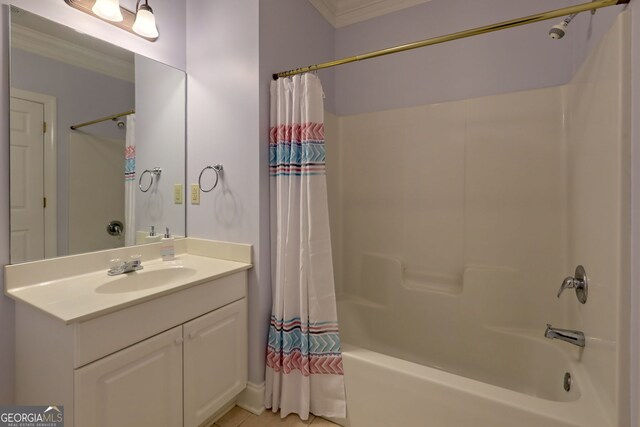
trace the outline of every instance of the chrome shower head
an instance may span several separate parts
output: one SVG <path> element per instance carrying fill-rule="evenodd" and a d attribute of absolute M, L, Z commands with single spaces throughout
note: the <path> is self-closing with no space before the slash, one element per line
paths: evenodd
<path fill-rule="evenodd" d="M 553 26 L 549 31 L 549 36 L 553 39 L 560 39 L 564 37 L 566 33 L 567 24 L 564 21 L 559 24 Z"/>
<path fill-rule="evenodd" d="M 569 24 L 578 13 L 570 15 L 558 24 L 553 26 L 549 31 L 549 36 L 553 39 L 559 39 L 563 38 L 566 34 L 566 30 Z"/>

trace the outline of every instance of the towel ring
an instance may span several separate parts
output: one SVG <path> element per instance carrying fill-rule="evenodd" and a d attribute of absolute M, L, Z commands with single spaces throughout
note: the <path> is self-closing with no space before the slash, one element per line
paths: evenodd
<path fill-rule="evenodd" d="M 223 167 L 221 164 L 217 164 L 213 166 L 206 166 L 201 172 L 199 176 L 198 184 L 201 191 L 207 193 L 213 190 L 218 184 L 220 177 L 220 176 L 223 171 Z M 209 169 L 210 169 L 214 171 L 216 175 L 215 183 L 213 185 L 210 189 L 204 189 L 201 182 L 204 172 Z"/>
<path fill-rule="evenodd" d="M 149 190 L 153 185 L 156 176 L 160 176 L 162 172 L 162 168 L 156 167 L 152 169 L 147 169 L 141 173 L 139 180 L 139 187 L 142 192 L 148 192 Z M 149 185 L 145 188 L 143 188 L 142 184 L 142 180 L 145 174 L 147 174 L 147 172 L 150 176 L 150 180 Z"/>

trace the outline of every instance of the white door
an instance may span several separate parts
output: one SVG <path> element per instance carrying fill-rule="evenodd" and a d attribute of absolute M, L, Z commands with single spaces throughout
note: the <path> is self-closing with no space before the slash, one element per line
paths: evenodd
<path fill-rule="evenodd" d="M 184 427 L 195 427 L 200 425 L 247 387 L 247 318 L 246 299 L 242 299 L 183 325 L 184 341 Z"/>
<path fill-rule="evenodd" d="M 10 106 L 10 199 L 11 209 L 11 262 L 14 263 L 41 259 L 45 258 L 44 199 L 44 104 L 11 97 Z"/>
<path fill-rule="evenodd" d="M 179 326 L 79 369 L 75 371 L 75 425 L 81 427 L 89 426 L 94 427 L 182 427 L 182 327 Z"/>

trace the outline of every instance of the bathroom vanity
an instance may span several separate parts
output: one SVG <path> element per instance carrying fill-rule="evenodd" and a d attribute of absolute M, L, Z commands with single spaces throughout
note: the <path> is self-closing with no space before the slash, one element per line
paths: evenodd
<path fill-rule="evenodd" d="M 177 260 L 164 263 L 159 257 L 159 243 L 9 266 L 5 268 L 6 294 L 16 301 L 16 398 L 18 404 L 64 405 L 66 427 L 103 426 L 199 426 L 228 406 L 247 385 L 247 271 L 251 266 L 251 246 L 187 238 L 176 241 Z M 134 254 L 142 257 L 143 270 L 115 276 L 107 276 L 110 258 L 126 259 Z"/>

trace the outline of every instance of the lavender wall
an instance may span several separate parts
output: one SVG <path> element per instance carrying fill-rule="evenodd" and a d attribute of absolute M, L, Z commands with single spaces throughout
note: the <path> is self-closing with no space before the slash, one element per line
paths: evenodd
<path fill-rule="evenodd" d="M 259 53 L 258 49 L 259 13 L 258 0 L 190 0 L 187 5 L 187 102 L 188 108 L 187 183 L 197 183 L 199 173 L 205 166 L 219 163 L 224 166 L 224 174 L 218 187 L 210 193 L 201 193 L 201 205 L 187 205 L 187 232 L 188 236 L 252 244 L 253 250 L 254 268 L 249 271 L 249 339 L 250 381 L 260 381 L 260 372 L 255 369 L 266 352 L 255 344 L 263 342 L 264 299 L 268 297 L 268 254 L 263 254 L 262 249 L 269 246 L 260 232 L 261 215 L 269 213 L 260 204 L 260 189 L 261 171 L 266 167 L 260 164 L 259 93 Z"/>
<path fill-rule="evenodd" d="M 224 164 L 224 176 L 221 186 L 209 194 L 203 194 L 200 206 L 188 205 L 187 223 L 189 236 L 253 244 L 254 267 L 249 274 L 249 381 L 259 384 L 264 381 L 264 358 L 271 305 L 268 159 L 269 95 L 271 73 L 298 66 L 306 61 L 331 59 L 333 55 L 333 29 L 308 2 L 297 0 L 256 0 L 241 2 L 230 0 L 188 2 L 187 22 L 188 122 L 188 182 L 197 182 L 198 174 L 204 166 L 216 163 Z M 332 83 L 331 71 L 324 74 L 326 94 L 331 105 Z"/>
<path fill-rule="evenodd" d="M 186 30 L 185 25 L 185 0 L 153 0 L 161 36 L 157 43 L 151 43 L 73 9 L 60 0 L 0 0 L 0 76 L 0 130 L 0 147 L 4 147 L 0 152 L 0 191 L 0 235 L 0 266 L 9 263 L 9 155 L 8 147 L 9 129 L 8 119 L 9 103 L 8 71 L 9 61 L 9 10 L 5 5 L 10 3 L 29 11 L 65 25 L 71 26 L 85 33 L 111 42 L 125 48 L 179 68 L 184 68 L 186 60 L 184 51 Z M 14 311 L 12 301 L 3 295 L 0 299 L 0 404 L 9 404 L 13 403 L 14 369 Z M 4 288 L 4 277 L 0 274 L 0 287 Z"/>
<path fill-rule="evenodd" d="M 442 102 L 558 85 L 567 83 L 583 61 L 589 49 L 598 42 L 622 7 L 613 7 L 598 11 L 594 18 L 588 13 L 580 14 L 571 25 L 567 36 L 561 40 L 551 40 L 546 33 L 555 22 L 544 22 L 475 37 L 339 67 L 335 75 L 335 102 L 337 115 L 345 115 Z M 423 4 L 336 30 L 335 49 L 336 58 L 340 58 L 475 27 L 574 4 L 571 0 L 541 0 L 533 2 L 519 1 L 489 0 L 471 2 L 464 0 L 434 0 Z"/>
<path fill-rule="evenodd" d="M 279 72 L 334 59 L 334 39 L 335 30 L 308 1 L 290 0 L 261 0 L 260 5 L 260 65 L 261 109 L 268 112 L 270 75 Z M 334 69 L 328 69 L 317 72 L 322 81 L 325 94 L 325 108 L 333 113 L 335 108 Z M 262 125 L 264 129 L 269 126 L 269 117 L 267 113 L 266 120 Z M 268 144 L 267 134 L 264 134 L 266 143 Z M 269 149 L 265 148 L 265 154 Z"/>

